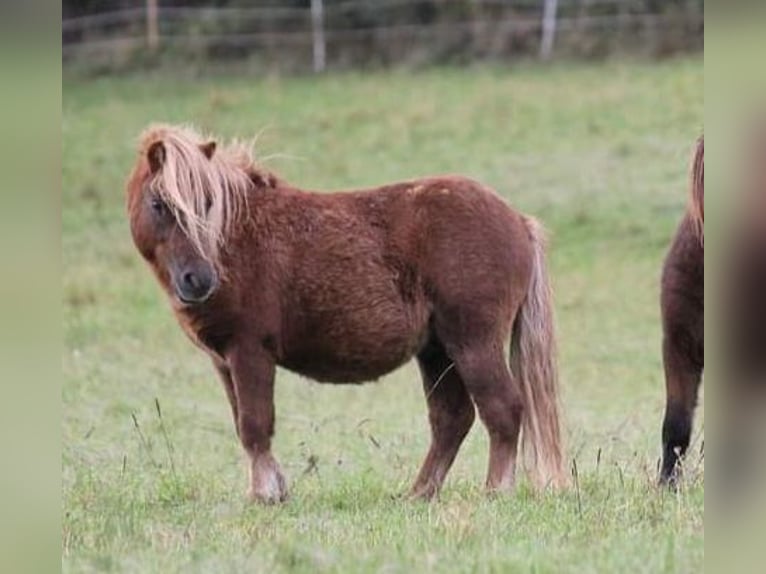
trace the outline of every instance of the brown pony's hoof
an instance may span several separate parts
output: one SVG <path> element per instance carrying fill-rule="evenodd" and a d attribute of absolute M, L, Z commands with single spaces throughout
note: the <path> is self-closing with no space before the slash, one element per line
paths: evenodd
<path fill-rule="evenodd" d="M 658 485 L 660 488 L 664 488 L 672 492 L 678 492 L 680 485 L 682 479 L 680 471 L 677 467 L 672 472 L 668 473 L 663 473 L 660 477 L 658 481 Z"/>
<path fill-rule="evenodd" d="M 264 454 L 252 460 L 250 468 L 250 487 L 248 491 L 248 497 L 252 501 L 264 504 L 275 504 L 283 502 L 288 499 L 288 491 L 286 481 L 280 469 L 278 464 L 271 454 Z"/>
<path fill-rule="evenodd" d="M 284 502 L 288 499 L 288 493 L 285 491 L 281 493 L 275 492 L 257 492 L 250 488 L 247 494 L 248 498 L 251 502 L 266 505 L 275 505 Z"/>
<path fill-rule="evenodd" d="M 412 501 L 421 501 L 430 502 L 438 499 L 439 495 L 439 487 L 431 483 L 426 483 L 424 484 L 417 484 L 412 487 L 406 498 Z"/>
<path fill-rule="evenodd" d="M 495 487 L 485 486 L 484 492 L 486 497 L 491 500 L 499 499 L 508 498 L 514 495 L 515 491 L 515 487 Z"/>

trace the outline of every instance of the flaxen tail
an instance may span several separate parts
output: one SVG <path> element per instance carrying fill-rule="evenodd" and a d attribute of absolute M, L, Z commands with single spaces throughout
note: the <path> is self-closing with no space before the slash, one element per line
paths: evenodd
<path fill-rule="evenodd" d="M 510 361 L 511 369 L 522 390 L 524 406 L 522 425 L 522 443 L 526 459 L 531 460 L 530 476 L 537 487 L 565 487 L 568 483 L 568 475 L 565 469 L 560 426 L 557 363 L 552 297 L 545 260 L 545 232 L 537 221 L 531 218 L 524 218 L 533 242 L 534 256 L 532 275 L 526 298 L 515 320 L 511 345 Z"/>
<path fill-rule="evenodd" d="M 700 136 L 697 142 L 695 151 L 690 170 L 689 199 L 688 213 L 694 225 L 694 228 L 700 241 L 704 244 L 704 136 Z"/>

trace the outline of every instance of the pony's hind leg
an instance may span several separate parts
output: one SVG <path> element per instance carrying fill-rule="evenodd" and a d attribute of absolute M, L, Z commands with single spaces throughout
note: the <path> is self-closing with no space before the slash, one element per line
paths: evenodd
<path fill-rule="evenodd" d="M 421 373 L 428 406 L 431 431 L 431 443 L 428 453 L 410 493 L 412 497 L 430 499 L 437 495 L 464 439 L 471 427 L 475 418 L 475 409 L 457 370 L 441 344 L 437 340 L 433 340 L 418 354 L 418 363 Z"/>
<path fill-rule="evenodd" d="M 674 344 L 673 338 L 666 338 L 663 351 L 666 381 L 666 407 L 662 430 L 663 456 L 660 483 L 675 486 L 678 478 L 679 462 L 686 452 L 690 442 L 694 412 L 696 405 L 702 373 L 702 366 L 697 364 L 686 355 L 681 346 Z"/>
<path fill-rule="evenodd" d="M 486 486 L 489 491 L 510 491 L 514 488 L 517 453 L 522 420 L 523 404 L 521 393 L 512 376 L 504 357 L 502 342 L 497 342 L 461 350 L 455 353 L 456 366 L 489 434 L 490 450 Z"/>

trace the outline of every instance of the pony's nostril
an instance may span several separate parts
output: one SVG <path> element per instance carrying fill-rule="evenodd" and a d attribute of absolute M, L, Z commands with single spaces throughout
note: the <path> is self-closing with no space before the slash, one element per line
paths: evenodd
<path fill-rule="evenodd" d="M 198 279 L 194 273 L 190 272 L 186 272 L 183 276 L 183 282 L 186 287 L 193 291 L 198 290 L 200 284 Z"/>
<path fill-rule="evenodd" d="M 207 299 L 211 294 L 215 284 L 214 279 L 204 271 L 192 270 L 186 270 L 179 274 L 175 283 L 177 293 L 180 299 L 187 303 L 198 303 Z"/>

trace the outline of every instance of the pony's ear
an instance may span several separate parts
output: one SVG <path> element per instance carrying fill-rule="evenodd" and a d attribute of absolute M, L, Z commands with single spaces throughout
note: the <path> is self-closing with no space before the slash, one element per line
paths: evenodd
<path fill-rule="evenodd" d="M 217 146 L 216 142 L 213 140 L 211 140 L 199 146 L 202 152 L 208 159 L 212 158 Z"/>
<path fill-rule="evenodd" d="M 164 145 L 162 141 L 157 141 L 150 145 L 147 151 L 147 159 L 152 173 L 158 172 L 162 167 L 165 161 L 166 154 Z"/>

